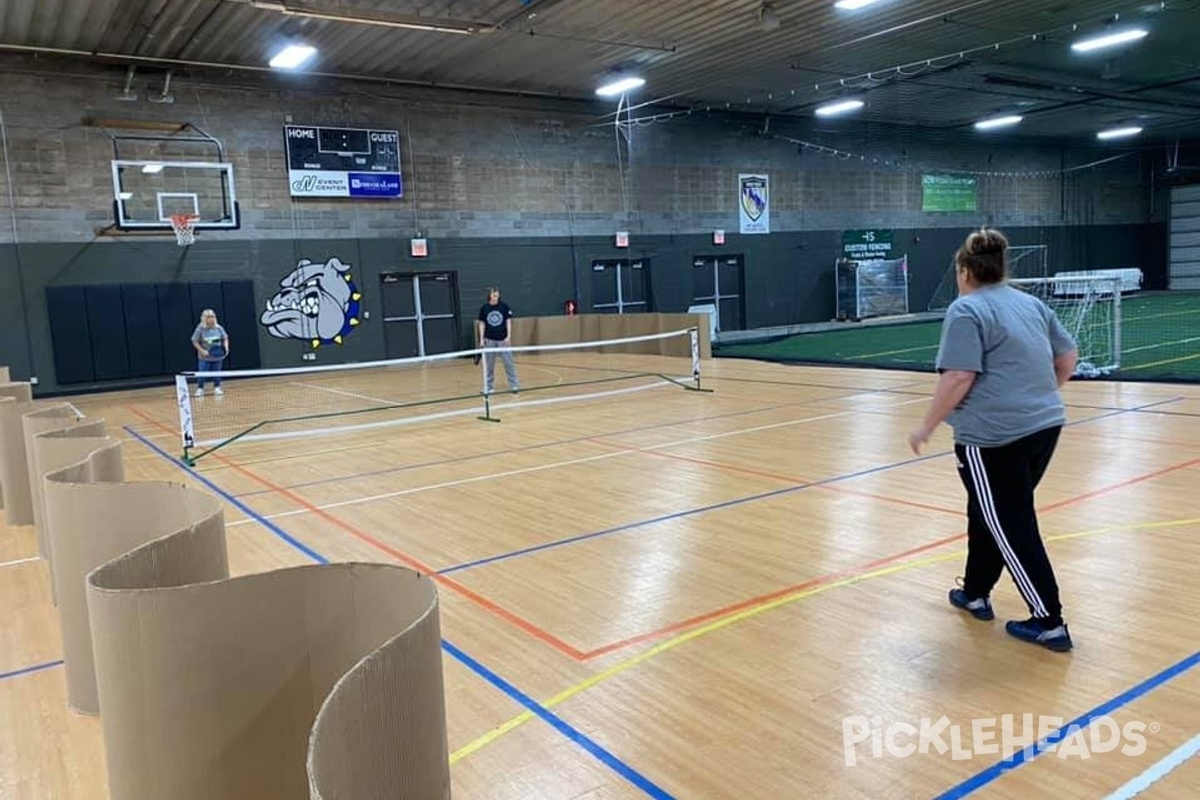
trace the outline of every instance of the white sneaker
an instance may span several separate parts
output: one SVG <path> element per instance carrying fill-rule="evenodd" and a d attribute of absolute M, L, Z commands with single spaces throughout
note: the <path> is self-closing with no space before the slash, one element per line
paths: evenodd
<path fill-rule="evenodd" d="M 215 388 L 214 393 L 217 396 L 223 396 L 224 394 L 222 388 L 219 387 Z"/>
<path fill-rule="evenodd" d="M 204 392 L 203 388 L 197 388 L 195 395 L 196 397 L 200 397 L 204 396 Z"/>

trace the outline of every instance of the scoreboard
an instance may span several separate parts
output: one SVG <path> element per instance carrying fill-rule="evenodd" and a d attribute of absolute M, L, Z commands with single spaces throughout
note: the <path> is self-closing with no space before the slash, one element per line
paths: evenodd
<path fill-rule="evenodd" d="M 403 196 L 400 166 L 400 139 L 398 131 L 287 125 L 284 130 L 289 174 L 290 195 L 294 197 L 398 198 Z"/>

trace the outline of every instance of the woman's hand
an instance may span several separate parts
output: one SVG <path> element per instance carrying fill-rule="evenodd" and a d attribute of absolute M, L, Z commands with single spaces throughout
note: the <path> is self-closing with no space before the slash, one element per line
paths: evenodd
<path fill-rule="evenodd" d="M 926 427 L 923 426 L 911 432 L 908 437 L 909 445 L 914 454 L 920 454 L 922 446 L 927 443 L 933 432 Z"/>

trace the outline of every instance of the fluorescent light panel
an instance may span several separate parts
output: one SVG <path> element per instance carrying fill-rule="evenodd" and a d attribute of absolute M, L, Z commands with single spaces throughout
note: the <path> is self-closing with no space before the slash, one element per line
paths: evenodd
<path fill-rule="evenodd" d="M 615 96 L 634 89 L 639 88 L 645 84 L 645 80 L 637 77 L 628 77 L 615 80 L 598 88 L 596 94 L 603 97 Z"/>
<path fill-rule="evenodd" d="M 869 6 L 879 1 L 877 0 L 839 0 L 835 3 L 835 7 L 845 10 L 857 10 Z"/>
<path fill-rule="evenodd" d="M 834 102 L 818 107 L 815 111 L 815 115 L 823 117 L 833 116 L 851 112 L 862 108 L 864 104 L 862 100 L 843 100 Z"/>
<path fill-rule="evenodd" d="M 142 167 L 142 172 L 146 174 L 157 174 L 163 172 L 164 165 L 162 164 L 152 163 L 154 164 L 147 164 Z"/>
<path fill-rule="evenodd" d="M 1015 125 L 1022 121 L 1023 117 L 1018 115 L 1009 115 L 982 120 L 975 123 L 975 128 L 979 130 L 990 130 Z"/>
<path fill-rule="evenodd" d="M 269 62 L 270 66 L 277 69 L 295 69 L 310 59 L 316 52 L 316 48 L 305 45 L 289 45 L 277 53 Z"/>
<path fill-rule="evenodd" d="M 1097 133 L 1097 138 L 1101 140 L 1106 140 L 1124 138 L 1139 135 L 1144 129 L 1137 126 L 1124 127 L 1111 129 Z"/>
<path fill-rule="evenodd" d="M 1081 40 L 1072 44 L 1072 51 L 1084 53 L 1128 43 L 1140 40 L 1148 35 L 1148 31 L 1141 29 L 1131 29 Z"/>

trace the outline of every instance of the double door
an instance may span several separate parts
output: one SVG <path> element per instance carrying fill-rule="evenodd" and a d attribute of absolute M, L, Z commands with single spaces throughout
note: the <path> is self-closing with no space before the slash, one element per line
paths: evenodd
<path fill-rule="evenodd" d="M 381 298 L 386 358 L 402 358 L 451 352 L 461 348 L 461 338 L 457 276 L 456 272 L 389 272 L 381 274 Z"/>
<path fill-rule="evenodd" d="M 712 304 L 716 310 L 716 331 L 744 330 L 745 323 L 743 255 L 723 255 L 719 256 L 698 256 L 693 259 L 693 305 Z"/>
<path fill-rule="evenodd" d="M 592 265 L 592 310 L 596 313 L 618 314 L 646 312 L 650 310 L 650 284 L 648 259 L 613 259 L 594 261 Z"/>

